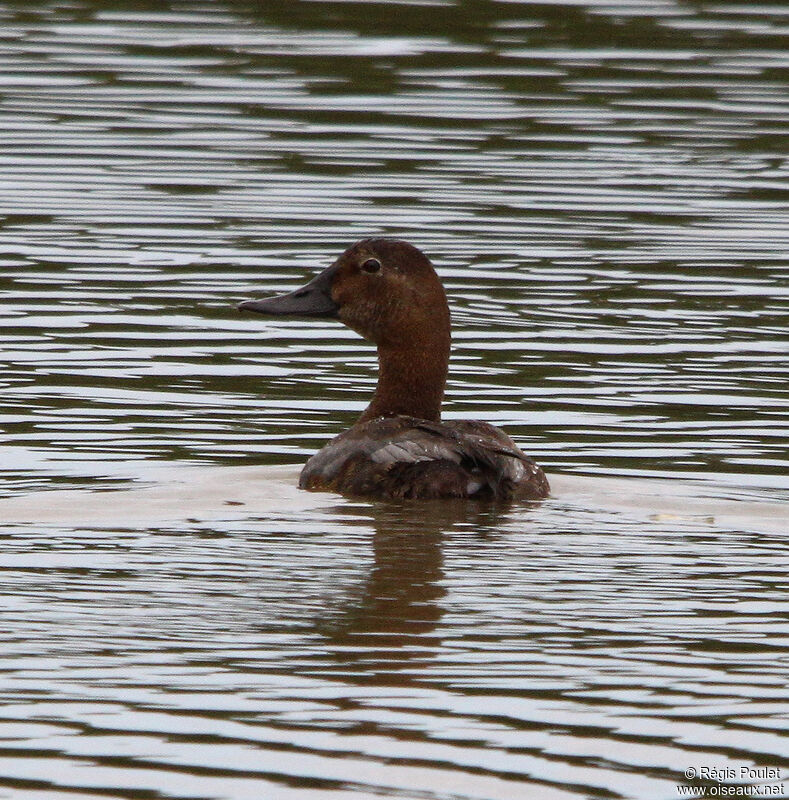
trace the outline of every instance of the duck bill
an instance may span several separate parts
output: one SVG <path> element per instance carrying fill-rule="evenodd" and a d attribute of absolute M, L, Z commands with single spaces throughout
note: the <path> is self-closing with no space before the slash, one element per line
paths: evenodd
<path fill-rule="evenodd" d="M 311 316 L 322 317 L 337 317 L 339 308 L 332 298 L 331 293 L 331 288 L 333 280 L 338 268 L 336 264 L 320 273 L 308 283 L 293 292 L 259 300 L 250 300 L 244 301 L 238 305 L 238 310 L 274 315 Z"/>

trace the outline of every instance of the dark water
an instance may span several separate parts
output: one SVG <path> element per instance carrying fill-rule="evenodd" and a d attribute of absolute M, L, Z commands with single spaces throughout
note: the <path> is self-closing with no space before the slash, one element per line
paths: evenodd
<path fill-rule="evenodd" d="M 243 318 L 233 308 L 240 298 L 292 288 L 358 238 L 381 234 L 405 237 L 428 252 L 448 286 L 455 329 L 446 416 L 484 418 L 503 426 L 550 471 L 702 480 L 716 496 L 789 499 L 789 12 L 783 4 L 646 2 L 449 2 L 0 3 L 0 491 L 6 495 L 59 486 L 98 488 L 144 481 L 163 463 L 298 463 L 358 415 L 375 381 L 374 350 L 337 324 Z M 781 537 L 668 516 L 646 522 L 557 503 L 529 512 L 435 508 L 428 512 L 339 502 L 327 510 L 180 529 L 8 527 L 2 549 L 0 797 L 361 798 L 675 797 L 685 768 L 760 765 L 788 770 L 787 550 Z"/>

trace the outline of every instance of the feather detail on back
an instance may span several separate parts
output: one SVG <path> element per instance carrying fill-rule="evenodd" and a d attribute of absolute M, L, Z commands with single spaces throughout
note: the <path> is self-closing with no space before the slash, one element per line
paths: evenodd
<path fill-rule="evenodd" d="M 398 498 L 467 497 L 482 499 L 537 499 L 547 496 L 549 488 L 543 472 L 502 431 L 486 423 L 465 420 L 440 423 L 404 416 L 378 418 L 359 424 L 337 436 L 307 462 L 300 479 L 300 487 L 308 489 L 334 491 L 345 494 Z"/>

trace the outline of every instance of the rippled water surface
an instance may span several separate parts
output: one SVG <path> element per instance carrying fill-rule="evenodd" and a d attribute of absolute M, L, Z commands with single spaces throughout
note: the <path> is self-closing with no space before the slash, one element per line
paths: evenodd
<path fill-rule="evenodd" d="M 296 464 L 356 418 L 375 382 L 375 351 L 337 323 L 241 317 L 236 300 L 295 287 L 357 238 L 380 234 L 404 237 L 429 253 L 446 284 L 453 312 L 454 342 L 445 416 L 482 418 L 500 424 L 549 471 L 697 480 L 710 496 L 786 503 L 789 532 L 789 10 L 782 4 L 647 2 L 190 2 L 113 4 L 77 1 L 0 4 L 0 492 L 7 496 L 56 487 L 107 488 L 145 482 L 164 464 Z M 62 525 L 5 527 L 2 552 L 0 797 L 27 798 L 492 798 L 675 798 L 686 768 L 763 766 L 789 771 L 788 555 L 782 535 L 717 526 L 700 517 L 606 514 L 560 499 L 536 509 L 405 508 L 336 500 L 317 510 L 216 524 L 92 529 Z"/>

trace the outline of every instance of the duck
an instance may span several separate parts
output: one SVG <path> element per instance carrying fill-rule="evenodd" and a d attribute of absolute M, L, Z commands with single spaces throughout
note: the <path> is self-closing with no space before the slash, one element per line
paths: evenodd
<path fill-rule="evenodd" d="M 503 430 L 479 420 L 441 420 L 441 409 L 448 372 L 451 337 L 450 311 L 444 288 L 430 260 L 420 249 L 402 240 L 384 237 L 363 239 L 346 249 L 336 261 L 299 289 L 285 294 L 240 302 L 239 311 L 338 320 L 377 346 L 379 370 L 377 386 L 369 404 L 351 428 L 337 435 L 307 461 L 300 475 L 299 486 L 305 490 L 334 492 L 346 496 L 401 500 L 455 498 L 500 501 L 532 501 L 547 497 L 551 488 L 543 471 Z"/>

